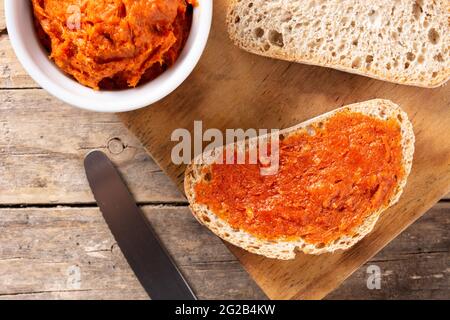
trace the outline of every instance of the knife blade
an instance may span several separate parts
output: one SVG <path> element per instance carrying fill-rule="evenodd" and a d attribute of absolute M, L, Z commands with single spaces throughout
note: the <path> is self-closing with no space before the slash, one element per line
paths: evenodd
<path fill-rule="evenodd" d="M 86 156 L 84 164 L 88 181 L 98 205 L 114 237 L 133 271 L 152 300 L 193 300 L 197 299 L 187 282 L 165 248 L 152 227 L 139 208 L 117 170 L 107 156 L 102 151 L 93 151 Z"/>

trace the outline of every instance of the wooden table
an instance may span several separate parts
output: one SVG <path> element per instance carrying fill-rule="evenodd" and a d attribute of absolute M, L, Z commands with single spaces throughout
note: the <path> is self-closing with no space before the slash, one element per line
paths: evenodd
<path fill-rule="evenodd" d="M 222 242 L 197 223 L 190 214 L 185 199 L 145 152 L 139 142 L 130 135 L 115 115 L 98 114 L 76 110 L 58 101 L 39 88 L 22 69 L 10 46 L 3 16 L 3 0 L 0 2 L 0 299 L 146 299 L 145 293 L 132 273 L 102 218 L 89 189 L 82 165 L 83 156 L 92 149 L 100 149 L 107 153 L 120 169 L 139 203 L 201 299 L 250 299 L 265 298 L 263 294 L 225 247 Z M 419 298 L 450 298 L 450 196 L 442 201 L 373 259 L 361 268 L 328 298 L 332 299 Z M 380 266 L 382 273 L 382 290 L 367 290 L 367 268 L 371 265 Z"/>

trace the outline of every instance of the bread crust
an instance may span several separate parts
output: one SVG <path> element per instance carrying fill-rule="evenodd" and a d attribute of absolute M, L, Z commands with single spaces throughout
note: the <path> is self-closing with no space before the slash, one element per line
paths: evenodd
<path fill-rule="evenodd" d="M 253 253 L 272 258 L 284 260 L 294 259 L 297 251 L 316 255 L 339 250 L 345 250 L 350 248 L 372 231 L 381 213 L 399 201 L 412 167 L 415 138 L 412 125 L 406 113 L 397 105 L 387 100 L 377 99 L 343 107 L 309 120 L 290 128 L 281 131 L 280 133 L 286 136 L 304 130 L 309 126 L 315 123 L 325 122 L 336 114 L 345 111 L 360 113 L 384 120 L 393 119 L 399 123 L 401 130 L 402 138 L 401 142 L 403 159 L 402 163 L 405 174 L 402 180 L 398 182 L 396 189 L 388 204 L 371 213 L 359 227 L 350 235 L 344 236 L 329 245 L 316 245 L 308 243 L 301 239 L 293 241 L 270 241 L 256 237 L 242 230 L 235 229 L 205 206 L 196 202 L 195 185 L 203 179 L 202 170 L 207 164 L 201 163 L 211 163 L 220 156 L 226 146 L 211 150 L 195 158 L 186 170 L 184 184 L 185 192 L 190 204 L 190 208 L 195 218 L 222 239 Z M 248 148 L 256 146 L 258 139 L 267 139 L 268 135 L 248 140 Z"/>
<path fill-rule="evenodd" d="M 234 22 L 236 18 L 234 14 L 237 7 L 244 5 L 245 1 L 237 0 L 229 0 L 229 4 L 227 14 L 227 23 L 229 36 L 235 45 L 248 52 L 265 57 L 273 58 L 293 62 L 304 64 L 329 68 L 345 72 L 399 84 L 427 88 L 436 88 L 445 84 L 450 78 L 450 68 L 448 67 L 449 61 L 448 61 L 450 42 L 449 36 L 450 30 L 450 3 L 448 0 L 446 9 L 442 14 L 447 16 L 448 24 L 447 32 L 443 29 L 444 40 L 447 44 L 447 48 L 443 58 L 444 67 L 438 72 L 432 80 L 423 78 L 419 81 L 411 79 L 405 74 L 396 73 L 392 71 L 386 70 L 381 71 L 373 68 L 366 71 L 361 67 L 355 68 L 344 63 L 325 62 L 323 57 L 317 55 L 310 57 L 301 56 L 300 53 L 294 54 L 286 52 L 283 48 L 273 46 L 267 51 L 263 50 L 260 46 L 256 45 L 250 40 L 240 36 Z M 445 8 L 444 4 L 439 5 Z M 438 0 L 437 3 L 442 3 Z"/>

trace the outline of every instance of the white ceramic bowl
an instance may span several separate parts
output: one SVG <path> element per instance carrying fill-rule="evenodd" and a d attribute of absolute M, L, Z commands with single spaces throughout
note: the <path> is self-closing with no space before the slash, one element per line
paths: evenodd
<path fill-rule="evenodd" d="M 185 47 L 176 63 L 157 78 L 147 84 L 134 88 L 117 91 L 95 91 L 80 84 L 65 74 L 48 58 L 47 54 L 40 44 L 34 30 L 30 0 L 5 0 L 5 13 L 8 32 L 12 45 L 17 56 L 24 68 L 39 85 L 53 95 L 67 103 L 80 108 L 100 112 L 125 112 L 148 106 L 162 99 L 176 89 L 190 74 L 198 62 L 205 48 L 211 26 L 213 0 L 198 0 L 199 4 L 194 10 L 192 28 Z"/>

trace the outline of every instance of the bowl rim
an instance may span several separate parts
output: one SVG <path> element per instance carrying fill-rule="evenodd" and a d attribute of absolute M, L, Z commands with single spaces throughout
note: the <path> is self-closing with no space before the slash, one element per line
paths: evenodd
<path fill-rule="evenodd" d="M 55 97 L 68 104 L 85 110 L 108 113 L 124 112 L 136 110 L 153 104 L 161 100 L 174 91 L 188 78 L 198 63 L 205 49 L 211 28 L 213 11 L 213 0 L 200 0 L 199 5 L 194 8 L 193 20 L 190 33 L 184 48 L 174 65 L 167 70 L 157 78 L 145 84 L 135 88 L 113 91 L 97 91 L 82 85 L 64 73 L 48 58 L 43 49 L 31 53 L 29 46 L 34 46 L 25 43 L 26 37 L 19 31 L 24 24 L 16 18 L 17 14 L 24 13 L 17 9 L 25 3 L 15 0 L 5 0 L 4 5 L 6 24 L 10 41 L 16 56 L 26 71 L 38 85 Z M 37 60 L 46 65 L 52 72 L 45 72 Z M 41 43 L 34 36 L 36 42 Z M 32 4 L 28 1 L 28 5 Z"/>

